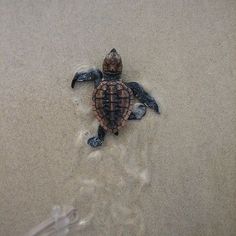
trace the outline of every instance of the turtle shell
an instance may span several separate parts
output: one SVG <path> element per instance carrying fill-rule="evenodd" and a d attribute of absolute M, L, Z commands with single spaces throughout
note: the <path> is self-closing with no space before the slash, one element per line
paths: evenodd
<path fill-rule="evenodd" d="M 123 82 L 117 80 L 115 81 L 104 80 L 100 83 L 98 87 L 94 89 L 92 98 L 93 102 L 93 109 L 98 120 L 100 124 L 104 129 L 109 131 L 113 133 L 117 133 L 120 128 L 124 126 L 132 110 L 133 98 L 133 93 L 131 89 L 126 86 Z"/>

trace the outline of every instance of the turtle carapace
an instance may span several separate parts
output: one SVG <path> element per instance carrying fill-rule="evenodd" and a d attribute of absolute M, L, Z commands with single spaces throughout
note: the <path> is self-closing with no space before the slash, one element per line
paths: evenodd
<path fill-rule="evenodd" d="M 91 69 L 76 73 L 71 83 L 71 87 L 74 88 L 76 82 L 89 81 L 94 81 L 94 89 L 92 97 L 93 106 L 93 110 L 99 122 L 99 125 L 97 135 L 88 139 L 87 143 L 92 147 L 96 147 L 101 146 L 104 140 L 106 132 L 110 132 L 116 135 L 118 135 L 120 128 L 124 126 L 128 120 L 140 120 L 146 113 L 146 107 L 153 109 L 156 113 L 160 114 L 158 106 L 154 98 L 149 95 L 143 88 L 143 87 L 136 82 L 123 82 L 121 79 L 122 67 L 123 67 L 121 58 L 114 47 L 106 56 L 103 62 L 103 70 L 95 69 Z M 133 102 L 135 96 L 141 103 L 133 110 Z"/>

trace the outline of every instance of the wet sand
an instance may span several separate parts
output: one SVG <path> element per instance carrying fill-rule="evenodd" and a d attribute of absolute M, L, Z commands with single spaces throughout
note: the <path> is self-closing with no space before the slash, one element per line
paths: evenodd
<path fill-rule="evenodd" d="M 82 217 L 93 215 L 89 226 L 80 235 L 166 235 L 226 236 L 235 235 L 236 193 L 236 60 L 236 2 L 227 0 L 197 1 L 171 1 L 167 0 L 149 1 L 72 1 L 13 1 L 1 0 L 0 5 L 0 74 L 0 131 L 0 210 L 0 235 L 9 236 L 22 235 L 47 217 L 53 205 L 72 205 L 77 206 Z M 139 82 L 157 99 L 161 110 L 160 117 L 149 109 L 142 121 L 134 122 L 130 121 L 117 138 L 108 134 L 102 148 L 95 150 L 88 147 L 85 140 L 96 132 L 97 124 L 91 108 L 92 83 L 79 84 L 73 91 L 69 86 L 75 70 L 83 65 L 100 67 L 104 56 L 114 46 L 122 56 L 124 67 L 123 80 Z"/>

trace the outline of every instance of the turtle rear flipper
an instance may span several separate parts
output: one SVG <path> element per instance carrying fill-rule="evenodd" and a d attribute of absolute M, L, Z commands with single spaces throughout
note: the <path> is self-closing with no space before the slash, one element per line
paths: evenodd
<path fill-rule="evenodd" d="M 134 105 L 136 106 L 135 107 L 131 113 L 128 119 L 129 120 L 141 120 L 144 115 L 145 117 L 146 111 L 146 106 L 144 104 L 140 104 L 138 103 Z"/>
<path fill-rule="evenodd" d="M 91 147 L 95 148 L 102 145 L 103 142 L 105 137 L 106 133 L 105 129 L 100 125 L 99 125 L 97 133 L 97 136 L 96 136 L 89 138 L 87 142 Z"/>
<path fill-rule="evenodd" d="M 93 137 L 88 139 L 87 144 L 88 144 L 92 147 L 94 148 L 98 147 L 102 145 L 103 141 L 96 136 Z"/>

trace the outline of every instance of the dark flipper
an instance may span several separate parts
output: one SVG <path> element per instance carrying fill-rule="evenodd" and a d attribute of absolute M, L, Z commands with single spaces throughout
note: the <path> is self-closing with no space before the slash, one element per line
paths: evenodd
<path fill-rule="evenodd" d="M 141 120 L 144 115 L 145 117 L 146 111 L 146 106 L 143 104 L 139 104 L 139 105 L 134 108 L 134 109 L 131 113 L 128 119 L 129 120 Z"/>
<path fill-rule="evenodd" d="M 133 91 L 134 95 L 138 98 L 140 102 L 144 104 L 150 108 L 154 110 L 159 114 L 160 114 L 159 108 L 158 105 L 153 97 L 150 96 L 143 88 L 143 87 L 136 82 L 130 82 L 125 84 Z"/>
<path fill-rule="evenodd" d="M 98 69 L 90 69 L 86 71 L 76 72 L 76 74 L 75 74 L 73 79 L 71 83 L 71 87 L 74 88 L 76 82 L 90 81 L 94 81 L 95 85 L 95 87 L 98 85 L 102 77 L 103 76 L 101 71 Z"/>
<path fill-rule="evenodd" d="M 106 132 L 103 127 L 99 125 L 98 130 L 97 136 L 95 136 L 91 138 L 89 138 L 87 142 L 91 147 L 95 148 L 102 145 L 103 142 L 106 134 Z"/>

